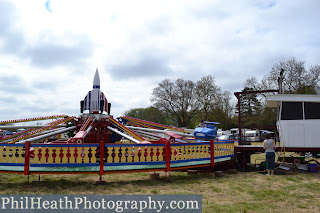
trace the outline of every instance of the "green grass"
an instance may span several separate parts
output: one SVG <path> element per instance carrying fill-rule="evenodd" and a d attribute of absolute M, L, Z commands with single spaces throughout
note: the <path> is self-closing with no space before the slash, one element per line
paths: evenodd
<path fill-rule="evenodd" d="M 164 173 L 161 173 L 161 179 L 149 179 L 149 173 L 112 174 L 103 176 L 103 180 L 107 181 L 105 185 L 96 185 L 95 181 L 99 180 L 99 175 L 41 175 L 41 182 L 32 182 L 38 179 L 38 175 L 34 175 L 30 176 L 30 185 L 27 187 L 27 176 L 15 174 L 0 174 L 0 194 L 98 194 L 131 194 L 135 195 L 144 194 L 172 194 L 176 195 L 181 194 L 200 194 L 203 198 L 203 212 L 293 212 L 320 212 L 320 174 L 305 174 L 297 173 L 288 175 L 274 176 L 267 176 L 257 173 L 251 173 L 225 174 L 221 177 L 217 178 L 205 174 L 189 175 L 183 172 L 172 172 L 168 178 L 164 178 Z"/>

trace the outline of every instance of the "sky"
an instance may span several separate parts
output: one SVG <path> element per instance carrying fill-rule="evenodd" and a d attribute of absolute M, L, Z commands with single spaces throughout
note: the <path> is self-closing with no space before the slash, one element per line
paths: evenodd
<path fill-rule="evenodd" d="M 80 115 L 80 102 L 92 88 L 93 79 L 96 68 L 99 70 L 101 90 L 112 105 L 111 114 L 117 118 L 132 108 L 144 108 L 152 105 L 150 100 L 153 89 L 164 79 L 175 80 L 179 78 L 196 82 L 205 76 L 212 75 L 222 91 L 239 92 L 244 86 L 246 79 L 253 77 L 260 79 L 270 71 L 272 66 L 282 60 L 294 57 L 298 60 L 305 61 L 306 68 L 319 63 L 320 53 L 320 29 L 318 23 L 320 19 L 320 1 L 308 0 L 171 0 L 113 0 L 0 0 L 0 121 L 5 120 L 64 114 L 71 116 Z"/>

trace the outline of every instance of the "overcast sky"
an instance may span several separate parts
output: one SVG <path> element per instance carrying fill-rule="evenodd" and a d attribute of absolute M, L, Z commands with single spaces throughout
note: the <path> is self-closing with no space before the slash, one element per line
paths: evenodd
<path fill-rule="evenodd" d="M 216 83 L 224 91 L 236 92 L 242 89 L 247 78 L 254 76 L 259 79 L 269 72 L 272 66 L 281 60 L 294 57 L 305 62 L 306 67 L 319 64 L 320 52 L 320 0 L 282 0 L 278 1 L 248 0 L 219 1 L 215 0 L 95 0 L 30 0 L 26 1 L 16 0 L 0 0 L 0 120 L 24 118 L 61 114 L 76 115 L 80 114 L 80 102 L 91 89 L 95 70 L 98 66 L 102 90 L 112 104 L 111 115 L 120 116 L 126 111 L 132 108 L 147 107 L 151 105 L 150 99 L 153 89 L 163 80 L 168 78 L 173 81 L 179 78 L 196 82 L 202 77 L 208 75 L 215 77 Z"/>

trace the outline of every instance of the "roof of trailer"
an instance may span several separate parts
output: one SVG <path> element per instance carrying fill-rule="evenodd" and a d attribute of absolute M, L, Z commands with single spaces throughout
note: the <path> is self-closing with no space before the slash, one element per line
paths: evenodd
<path fill-rule="evenodd" d="M 298 94 L 275 94 L 271 95 L 267 95 L 267 107 L 275 107 L 279 106 L 280 102 L 319 102 L 320 104 L 320 95 L 299 94 Z"/>

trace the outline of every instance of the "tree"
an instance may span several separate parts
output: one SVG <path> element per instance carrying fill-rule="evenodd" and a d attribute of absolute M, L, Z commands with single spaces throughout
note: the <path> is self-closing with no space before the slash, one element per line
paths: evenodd
<path fill-rule="evenodd" d="M 273 65 L 271 70 L 260 82 L 254 77 L 247 79 L 245 83 L 244 88 L 252 88 L 252 90 L 261 90 L 280 89 L 282 93 L 297 94 L 320 94 L 319 78 L 320 74 L 320 65 L 311 66 L 309 70 L 305 69 L 304 65 L 305 61 L 298 61 L 294 58 L 283 60 Z M 244 121 L 244 125 L 248 126 L 252 125 L 261 126 L 271 126 L 275 124 L 276 120 L 276 111 L 265 107 L 265 93 L 260 95 L 256 96 L 257 99 L 260 103 L 260 112 L 255 116 L 245 117 Z"/>
<path fill-rule="evenodd" d="M 229 129 L 234 127 L 235 125 L 232 118 L 234 114 L 234 107 L 235 103 L 232 102 L 232 96 L 230 92 L 226 91 L 222 93 L 218 93 L 216 99 L 215 97 L 215 102 L 211 109 L 210 114 L 211 115 L 209 120 L 214 121 L 216 121 L 220 123 L 219 128 L 225 129 Z"/>
<path fill-rule="evenodd" d="M 219 104 L 219 98 L 221 98 L 221 90 L 219 86 L 215 85 L 215 79 L 210 74 L 209 76 L 205 76 L 200 79 L 202 80 L 197 81 L 196 88 L 196 92 L 197 100 L 199 108 L 199 111 L 202 115 L 202 119 L 207 120 L 213 119 L 212 118 L 212 109 L 216 109 Z"/>
<path fill-rule="evenodd" d="M 283 60 L 274 65 L 269 73 L 266 77 L 263 84 L 265 85 L 269 85 L 274 88 L 279 86 L 283 93 L 296 94 L 300 94 L 309 93 L 316 94 L 319 87 L 320 66 L 318 65 L 310 67 L 309 71 L 306 70 L 304 66 L 305 61 L 298 61 L 294 58 Z"/>
<path fill-rule="evenodd" d="M 225 114 L 227 118 L 231 118 L 234 114 L 234 104 L 236 104 L 232 102 L 232 96 L 231 92 L 227 91 L 223 91 L 225 92 L 219 94 L 218 97 L 218 102 L 217 100 L 218 105 L 217 105 L 219 109 L 221 109 Z"/>
<path fill-rule="evenodd" d="M 261 128 L 268 127 L 275 127 L 275 126 L 277 119 L 277 109 L 273 107 L 264 107 L 263 110 L 260 115 L 258 121 L 258 126 L 256 127 L 263 127 Z"/>
<path fill-rule="evenodd" d="M 261 104 L 258 99 L 257 97 L 257 93 L 252 93 L 248 94 L 242 94 L 241 97 L 241 102 L 240 104 L 242 112 L 241 110 L 241 112 L 243 116 L 251 116 L 259 114 L 261 111 Z M 253 91 L 253 89 L 251 88 L 246 87 L 241 91 L 244 92 Z"/>
<path fill-rule="evenodd" d="M 195 83 L 191 81 L 186 81 L 182 79 L 177 79 L 174 83 L 167 79 L 163 80 L 153 91 L 151 101 L 154 102 L 154 106 L 164 112 L 173 123 L 174 125 L 183 126 L 190 128 L 194 128 L 202 119 L 210 121 L 217 121 L 223 123 L 220 127 L 225 126 L 232 126 L 232 121 L 233 105 L 231 102 L 231 93 L 227 92 L 221 93 L 220 87 L 215 84 L 215 79 L 210 74 L 209 76 L 205 76 Z"/>
<path fill-rule="evenodd" d="M 176 125 L 180 127 L 184 126 L 188 126 L 191 120 L 195 115 L 198 109 L 198 105 L 196 101 L 195 90 L 196 86 L 195 83 L 189 80 L 178 79 L 174 82 L 172 82 L 168 79 L 165 79 L 154 89 L 152 95 L 151 100 L 154 104 L 154 108 L 155 107 L 166 113 L 167 117 Z"/>
<path fill-rule="evenodd" d="M 281 89 L 282 93 L 289 94 L 320 94 L 320 84 L 319 86 L 320 78 L 320 65 L 311 66 L 309 70 L 305 69 L 304 65 L 305 61 L 298 61 L 294 58 L 283 60 L 273 65 L 271 71 L 263 77 L 260 83 L 254 76 L 246 80 L 245 87 L 249 87 L 255 90 Z"/>
<path fill-rule="evenodd" d="M 259 126 L 259 120 L 262 110 L 261 102 L 258 100 L 257 93 L 251 93 L 247 94 L 241 94 L 240 99 L 240 107 L 243 125 L 244 127 L 248 127 L 253 128 Z M 252 88 L 245 87 L 241 92 L 247 92 L 254 91 Z"/>
<path fill-rule="evenodd" d="M 160 110 L 154 107 L 150 106 L 151 107 L 143 108 L 134 108 L 129 110 L 124 113 L 125 116 L 136 118 L 153 122 L 163 124 L 169 124 L 163 112 Z"/>
<path fill-rule="evenodd" d="M 209 75 L 210 76 L 205 76 L 200 79 L 197 83 L 196 90 L 197 99 L 199 106 L 198 112 L 193 121 L 193 126 L 196 126 L 200 120 L 215 121 L 220 122 L 219 128 L 223 128 L 225 129 L 234 127 L 232 120 L 234 109 L 233 105 L 231 101 L 231 93 L 227 91 L 222 93 L 220 87 L 215 84 L 215 80 L 213 76 Z"/>

